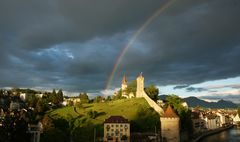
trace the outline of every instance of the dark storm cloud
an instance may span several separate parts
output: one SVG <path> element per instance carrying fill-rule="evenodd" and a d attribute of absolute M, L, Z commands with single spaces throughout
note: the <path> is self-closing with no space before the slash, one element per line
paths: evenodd
<path fill-rule="evenodd" d="M 7 34 L 12 32 L 14 34 L 19 37 L 19 46 L 32 49 L 47 48 L 52 45 L 66 42 L 77 41 L 84 41 L 100 36 L 110 36 L 119 32 L 123 32 L 132 27 L 133 28 L 140 23 L 141 23 L 148 17 L 158 8 L 162 1 L 148 0 L 141 1 L 135 0 L 128 1 L 128 0 L 115 1 L 109 0 L 94 0 L 90 1 L 78 0 L 72 0 L 64 1 L 66 0 L 38 1 L 25 0 L 20 2 L 10 1 L 1 1 L 0 6 L 0 15 L 2 23 L 1 24 L 1 30 Z"/>
<path fill-rule="evenodd" d="M 191 2 L 192 5 L 185 5 L 188 1 L 178 1 L 168 10 L 157 19 L 141 36 L 138 41 L 144 44 L 147 49 L 145 54 L 140 54 L 140 56 L 134 56 L 136 59 L 131 59 L 136 53 L 138 49 L 132 48 L 122 66 L 127 70 L 132 71 L 132 68 L 143 71 L 146 77 L 150 80 L 155 79 L 159 85 L 178 84 L 193 84 L 211 80 L 222 79 L 239 76 L 240 74 L 240 67 L 238 62 L 240 59 L 240 31 L 238 13 L 240 13 L 240 2 L 235 0 L 227 1 L 222 0 L 218 1 L 214 1 Z M 177 14 L 174 7 L 178 7 Z"/>
<path fill-rule="evenodd" d="M 29 0 L 17 1 L 9 0 L 0 2 L 0 46 L 1 50 L 0 55 L 0 86 L 4 87 L 8 86 L 33 87 L 62 88 L 69 91 L 90 90 L 104 89 L 108 77 L 120 53 L 136 30 L 160 7 L 167 1 L 145 0 L 141 1 L 137 0 L 123 0 L 119 1 L 107 0 L 96 0 L 92 1 L 74 0 L 49 0 L 35 1 Z M 116 74 L 112 85 L 116 87 L 120 85 L 120 80 L 124 72 L 133 80 L 139 72 L 143 71 L 147 83 L 153 83 L 157 85 L 182 84 L 193 84 L 205 81 L 235 77 L 240 75 L 240 68 L 239 64 L 240 56 L 240 21 L 239 17 L 240 9 L 240 2 L 236 0 L 221 0 L 201 1 L 184 0 L 175 2 L 169 8 L 151 23 L 137 39 L 130 48 L 121 63 Z"/>
<path fill-rule="evenodd" d="M 190 92 L 200 92 L 207 91 L 209 90 L 205 88 L 195 87 L 189 87 L 185 89 L 187 90 L 185 91 Z"/>
<path fill-rule="evenodd" d="M 172 89 L 180 89 L 189 87 L 189 85 L 179 85 L 177 86 L 176 86 Z"/>

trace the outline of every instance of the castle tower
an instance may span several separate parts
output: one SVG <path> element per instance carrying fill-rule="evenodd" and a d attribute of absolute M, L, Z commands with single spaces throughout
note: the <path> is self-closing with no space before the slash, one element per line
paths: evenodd
<path fill-rule="evenodd" d="M 141 72 L 140 74 L 137 78 L 136 80 L 137 82 L 137 86 L 136 97 L 143 97 L 143 94 L 145 94 L 144 89 L 144 78 Z"/>
<path fill-rule="evenodd" d="M 162 141 L 173 142 L 180 142 L 179 120 L 180 120 L 178 116 L 174 111 L 170 105 L 169 105 L 165 112 L 164 113 L 160 118 L 161 126 L 161 131 Z"/>
<path fill-rule="evenodd" d="M 122 96 L 128 95 L 126 94 L 127 84 L 127 80 L 125 75 L 124 74 L 122 81 L 121 87 L 122 91 Z"/>

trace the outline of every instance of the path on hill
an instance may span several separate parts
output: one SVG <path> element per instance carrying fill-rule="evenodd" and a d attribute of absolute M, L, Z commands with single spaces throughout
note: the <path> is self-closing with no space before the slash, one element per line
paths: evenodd
<path fill-rule="evenodd" d="M 73 107 L 75 113 L 79 114 L 80 115 L 81 115 L 77 110 L 75 106 L 74 105 L 74 109 Z"/>

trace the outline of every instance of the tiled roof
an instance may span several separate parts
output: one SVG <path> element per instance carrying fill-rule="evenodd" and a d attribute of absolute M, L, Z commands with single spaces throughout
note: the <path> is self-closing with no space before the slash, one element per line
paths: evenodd
<path fill-rule="evenodd" d="M 206 117 L 209 119 L 215 119 L 217 116 L 218 115 L 212 114 L 208 114 Z"/>
<path fill-rule="evenodd" d="M 103 123 L 128 123 L 128 119 L 123 118 L 125 117 L 119 116 L 110 116 L 109 118 L 105 119 L 105 122 Z"/>
<path fill-rule="evenodd" d="M 162 116 L 163 117 L 176 118 L 178 118 L 178 116 L 174 111 L 170 105 L 168 105 L 168 107 Z"/>
<path fill-rule="evenodd" d="M 193 119 L 199 119 L 199 117 L 200 113 L 198 112 L 192 112 L 191 117 Z"/>

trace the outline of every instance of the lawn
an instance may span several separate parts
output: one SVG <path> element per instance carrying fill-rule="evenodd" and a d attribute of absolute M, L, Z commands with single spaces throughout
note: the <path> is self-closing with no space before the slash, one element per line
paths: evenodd
<path fill-rule="evenodd" d="M 82 116 L 80 117 L 85 117 L 87 116 L 87 112 L 91 110 L 96 111 L 98 112 L 98 116 L 94 119 L 92 119 L 92 123 L 97 124 L 102 124 L 106 118 L 107 118 L 112 115 L 119 115 L 123 116 L 129 120 L 135 120 L 137 116 L 137 112 L 139 108 L 140 107 L 144 107 L 148 108 L 150 107 L 145 100 L 146 99 L 140 98 L 135 98 L 131 99 L 125 99 L 107 102 L 99 103 L 84 104 L 80 107 L 76 107 L 76 112 L 74 111 L 74 107 L 72 106 L 65 107 L 54 110 L 49 113 L 52 118 L 57 118 L 62 117 L 66 119 L 70 115 L 75 118 L 75 117 Z"/>
<path fill-rule="evenodd" d="M 103 137 L 103 123 L 105 119 L 112 115 L 119 115 L 123 116 L 128 119 L 131 125 L 131 132 L 153 132 L 155 128 L 160 126 L 159 121 L 159 116 L 148 104 L 143 98 L 133 98 L 131 99 L 123 99 L 119 100 L 100 103 L 96 103 L 84 104 L 80 106 L 75 106 L 77 107 L 72 106 L 64 107 L 52 110 L 47 113 L 53 119 L 55 123 L 55 127 L 61 130 L 63 135 L 68 131 L 69 134 L 72 129 L 72 134 L 74 141 L 78 142 L 85 141 L 93 141 L 93 132 L 95 128 L 97 132 L 97 137 Z M 92 110 L 97 112 L 97 116 L 93 119 L 87 113 Z M 73 123 L 73 127 L 69 127 L 69 123 Z M 66 126 L 70 128 L 70 131 L 66 128 Z"/>

